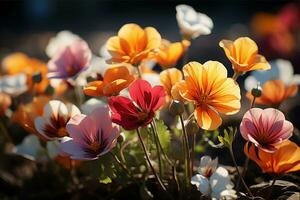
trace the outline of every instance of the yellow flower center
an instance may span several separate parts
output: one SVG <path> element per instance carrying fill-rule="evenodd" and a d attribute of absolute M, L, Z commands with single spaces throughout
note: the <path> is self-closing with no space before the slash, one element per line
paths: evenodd
<path fill-rule="evenodd" d="M 96 142 L 93 142 L 91 143 L 89 148 L 93 151 L 96 152 L 100 149 L 100 144 L 99 143 L 95 141 Z"/>

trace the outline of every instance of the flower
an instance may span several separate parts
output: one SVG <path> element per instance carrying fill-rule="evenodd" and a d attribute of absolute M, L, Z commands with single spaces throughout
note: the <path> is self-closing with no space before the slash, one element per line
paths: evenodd
<path fill-rule="evenodd" d="M 177 22 L 181 32 L 183 36 L 189 39 L 190 38 L 196 38 L 201 35 L 209 35 L 211 32 L 212 27 L 213 29 L 213 23 L 210 17 L 202 13 L 196 12 L 192 7 L 187 5 L 182 4 L 176 6 L 176 12 L 177 10 L 176 16 Z"/>
<path fill-rule="evenodd" d="M 82 40 L 77 40 L 72 42 L 73 43 L 69 45 L 64 47 L 64 48 L 59 50 L 51 59 L 47 64 L 48 68 L 48 75 L 47 73 L 48 78 L 66 79 L 75 77 L 89 66 L 92 55 L 90 50 L 86 42 Z"/>
<path fill-rule="evenodd" d="M 227 71 L 225 67 L 220 63 L 216 61 L 209 61 L 203 64 L 203 65 L 197 62 L 191 62 L 184 66 L 183 69 L 185 80 L 180 81 L 174 86 L 172 90 L 177 90 L 182 98 L 189 102 L 192 102 L 196 107 L 194 114 L 196 120 L 198 124 L 202 129 L 209 130 L 215 130 L 221 125 L 222 121 L 221 116 L 220 118 L 219 113 L 223 113 L 227 115 L 235 114 L 239 111 L 240 107 L 240 90 L 238 84 L 232 79 L 227 77 Z"/>
<path fill-rule="evenodd" d="M 135 24 L 125 24 L 120 29 L 117 36 L 112 36 L 114 37 L 109 38 L 106 44 L 106 48 L 112 57 L 108 62 L 117 63 L 124 62 L 129 63 L 133 65 L 139 65 L 141 61 L 146 59 L 150 57 L 152 52 L 160 47 L 161 43 L 161 37 L 155 28 L 149 27 L 142 29 L 139 25 Z"/>
<path fill-rule="evenodd" d="M 218 165 L 218 160 L 217 158 L 213 160 L 212 160 L 210 156 L 204 156 L 201 158 L 199 170 L 198 168 L 199 173 L 192 177 L 191 182 L 191 184 L 196 185 L 197 189 L 205 196 L 209 196 L 213 199 L 221 199 L 221 196 L 226 199 L 235 199 L 237 198 L 235 189 L 234 191 L 233 189 L 233 185 L 234 186 L 230 179 L 229 173 L 228 172 L 225 168 L 221 167 L 217 167 Z"/>
<path fill-rule="evenodd" d="M 155 57 L 156 62 L 162 67 L 165 68 L 167 68 L 175 66 L 177 62 L 187 49 L 190 45 L 190 43 L 188 40 L 184 40 L 181 42 L 170 43 L 168 40 L 162 40 L 162 42 L 158 52 L 157 53 Z"/>
<path fill-rule="evenodd" d="M 286 120 L 284 114 L 280 111 L 276 109 L 271 108 L 263 109 L 257 108 L 253 108 L 248 111 L 245 114 L 240 125 L 240 130 L 241 134 L 245 140 L 249 141 L 255 144 L 255 146 L 267 152 L 273 152 L 276 150 L 275 146 L 280 143 L 281 143 L 291 137 L 293 132 L 293 127 L 292 123 Z"/>
<path fill-rule="evenodd" d="M 54 140 L 58 138 L 62 138 L 66 136 L 68 136 L 68 132 L 66 130 L 66 125 L 70 119 L 72 117 L 76 115 L 76 114 L 80 114 L 80 110 L 74 105 L 69 103 L 68 104 L 64 104 L 63 102 L 56 100 L 51 100 L 44 106 L 43 115 L 39 117 L 36 118 L 34 122 L 36 130 L 43 136 L 48 140 Z"/>
<path fill-rule="evenodd" d="M 88 116 L 81 114 L 76 115 L 71 118 L 67 125 L 67 129 L 71 137 L 64 138 L 62 142 L 60 147 L 62 152 L 70 155 L 72 159 L 81 160 L 93 160 L 109 152 L 115 146 L 118 137 L 120 133 L 118 127 L 112 123 L 109 113 L 109 109 L 106 107 L 101 107 L 103 108 L 98 108 L 89 115 Z"/>
<path fill-rule="evenodd" d="M 121 90 L 122 90 L 128 87 L 134 79 L 135 79 L 133 75 L 131 75 L 125 63 L 122 64 L 115 67 L 111 67 L 106 70 L 104 76 L 103 81 L 99 80 L 90 82 L 89 84 L 84 87 L 84 92 L 86 95 L 93 96 L 114 96 L 119 94 Z"/>
<path fill-rule="evenodd" d="M 17 96 L 27 91 L 28 87 L 27 86 L 27 77 L 25 74 L 21 73 L 20 74 L 10 75 L 6 75 L 1 77 L 0 80 L 0 91 L 8 94 L 12 96 Z"/>
<path fill-rule="evenodd" d="M 82 113 L 88 115 L 92 113 L 95 109 L 99 107 L 103 107 L 105 104 L 104 102 L 95 98 L 92 98 L 90 99 L 85 102 L 80 106 L 80 111 L 81 109 Z"/>
<path fill-rule="evenodd" d="M 33 98 L 32 102 L 25 104 L 21 104 L 18 106 L 16 111 L 12 114 L 11 119 L 12 122 L 17 123 L 23 127 L 26 131 L 32 134 L 34 134 L 45 140 L 43 136 L 39 134 L 35 127 L 34 122 L 35 118 L 39 117 L 37 116 L 42 116 L 44 112 L 43 109 L 45 105 L 49 102 L 50 98 L 46 96 L 38 96 Z"/>
<path fill-rule="evenodd" d="M 244 147 L 244 151 L 247 156 L 252 160 L 256 162 L 262 170 L 263 172 L 268 173 L 283 174 L 291 172 L 299 171 L 300 169 L 300 148 L 294 143 L 289 140 L 286 141 L 280 144 L 276 145 L 277 150 L 276 151 L 272 153 L 264 151 L 260 149 L 259 148 L 257 153 L 254 146 L 256 145 L 252 144 L 246 143 Z"/>
<path fill-rule="evenodd" d="M 52 58 L 55 54 L 55 53 L 59 51 L 67 46 L 71 45 L 74 41 L 81 39 L 79 36 L 67 30 L 63 30 L 63 31 L 58 32 L 55 37 L 52 37 L 49 41 L 46 47 L 45 51 L 48 57 Z"/>
<path fill-rule="evenodd" d="M 266 60 L 264 56 L 258 54 L 258 48 L 255 42 L 249 38 L 247 37 L 241 37 L 235 40 L 236 41 L 224 40 L 220 41 L 219 46 L 222 47 L 227 57 L 230 61 L 235 72 L 238 73 L 243 73 L 248 71 L 257 70 L 267 70 L 271 68 L 271 67 Z"/>
<path fill-rule="evenodd" d="M 165 92 L 163 86 L 156 86 L 152 87 L 148 81 L 138 79 L 132 83 L 129 87 L 129 91 L 131 99 L 122 96 L 110 97 L 109 102 L 109 106 L 111 110 L 112 114 L 112 121 L 120 125 L 127 130 L 131 130 L 136 129 L 141 126 L 145 126 L 152 122 L 154 116 L 156 111 L 162 106 L 165 101 Z"/>
<path fill-rule="evenodd" d="M 277 60 L 270 61 L 271 69 L 266 71 L 257 70 L 252 72 L 251 73 L 245 80 L 245 89 L 249 92 L 252 88 L 256 88 L 258 81 L 261 85 L 270 80 L 276 80 L 278 79 L 283 81 L 285 85 L 300 84 L 300 75 L 298 74 L 294 74 L 294 70 L 291 62 L 287 60 L 281 59 L 275 59 Z"/>
<path fill-rule="evenodd" d="M 298 88 L 299 87 L 295 84 L 287 85 L 286 86 L 282 80 L 270 80 L 266 82 L 265 82 L 262 87 L 262 96 L 259 96 L 261 97 L 255 99 L 255 103 L 275 107 L 279 107 L 281 103 L 290 97 L 291 97 L 297 94 Z M 246 95 L 248 99 L 252 99 L 253 98 L 250 93 L 249 91 Z"/>
<path fill-rule="evenodd" d="M 0 117 L 4 115 L 7 110 L 11 105 L 12 104 L 12 100 L 11 100 L 10 96 L 4 93 L 0 93 Z"/>
<path fill-rule="evenodd" d="M 18 88 L 17 95 L 27 90 L 32 91 L 37 94 L 43 94 L 48 86 L 49 85 L 49 81 L 46 76 L 47 72 L 47 67 L 45 63 L 37 59 L 29 57 L 22 53 L 18 52 L 10 54 L 4 58 L 2 62 L 3 68 L 5 74 L 8 79 L 6 83 L 11 86 L 14 91 Z M 37 83 L 38 82 L 33 82 L 33 75 L 40 73 L 41 77 L 41 81 Z M 9 79 L 14 77 L 14 81 Z M 16 85 L 16 88 L 12 87 Z M 12 90 L 12 93 L 16 94 Z M 23 77 L 24 75 L 25 73 L 25 77 Z"/>
<path fill-rule="evenodd" d="M 167 100 L 168 102 L 173 98 L 182 100 L 178 92 L 178 90 L 172 90 L 172 87 L 178 82 L 184 79 L 181 71 L 175 68 L 170 68 L 165 70 L 160 73 L 160 82 L 163 86 L 168 96 Z"/>

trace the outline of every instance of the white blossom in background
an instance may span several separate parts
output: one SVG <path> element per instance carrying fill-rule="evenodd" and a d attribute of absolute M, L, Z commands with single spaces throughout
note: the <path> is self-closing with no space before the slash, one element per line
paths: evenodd
<path fill-rule="evenodd" d="M 247 91 L 251 91 L 252 89 L 257 87 L 257 84 L 263 85 L 266 81 L 270 80 L 274 80 L 278 79 L 283 81 L 286 85 L 295 84 L 300 84 L 300 75 L 298 74 L 294 74 L 294 70 L 291 62 L 287 60 L 281 59 L 277 59 L 270 62 L 271 68 L 270 70 L 262 71 L 263 70 L 258 70 L 251 72 L 251 73 L 245 80 L 245 88 Z"/>
<path fill-rule="evenodd" d="M 48 57 L 53 57 L 56 52 L 65 47 L 72 44 L 75 40 L 81 39 L 79 36 L 67 30 L 62 31 L 58 32 L 56 36 L 50 39 L 46 47 L 45 51 Z"/>
<path fill-rule="evenodd" d="M 80 106 L 81 110 L 83 114 L 88 115 L 92 113 L 95 109 L 100 107 L 104 107 L 107 105 L 104 102 L 95 98 L 92 98 L 88 100 Z"/>
<path fill-rule="evenodd" d="M 11 75 L 6 75 L 1 77 L 0 80 L 0 92 L 4 92 L 12 96 L 17 96 L 27 91 L 27 78 L 26 74 L 20 73 L 21 74 Z"/>
<path fill-rule="evenodd" d="M 177 10 L 176 16 L 177 22 L 180 29 L 181 34 L 187 37 L 194 39 L 201 35 L 207 35 L 211 33 L 211 29 L 213 28 L 213 22 L 211 18 L 204 14 L 199 12 L 196 12 L 192 6 L 182 4 L 176 6 L 176 12 Z"/>
<path fill-rule="evenodd" d="M 47 142 L 47 152 L 41 145 L 39 139 L 36 135 L 31 134 L 31 135 L 26 136 L 20 144 L 16 145 L 12 151 L 12 153 L 19 155 L 27 159 L 35 161 L 43 162 L 47 160 L 49 155 L 49 158 L 54 159 L 59 153 L 58 141 L 51 141 Z"/>
<path fill-rule="evenodd" d="M 236 192 L 233 188 L 234 186 L 230 178 L 228 171 L 223 167 L 217 167 L 218 165 L 218 160 L 217 158 L 213 160 L 208 156 L 203 156 L 201 159 L 199 168 L 198 169 L 198 174 L 192 177 L 191 182 L 191 184 L 195 185 L 197 188 L 203 195 L 211 197 L 213 199 L 236 199 L 237 197 Z"/>

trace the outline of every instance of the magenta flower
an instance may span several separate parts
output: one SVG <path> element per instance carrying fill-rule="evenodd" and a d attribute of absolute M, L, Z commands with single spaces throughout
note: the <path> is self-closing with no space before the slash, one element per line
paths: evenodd
<path fill-rule="evenodd" d="M 76 77 L 82 71 L 87 69 L 90 63 L 91 58 L 92 54 L 86 42 L 80 39 L 76 40 L 71 44 L 58 51 L 51 59 L 47 64 L 48 68 L 48 78 L 51 78 L 64 79 Z"/>
<path fill-rule="evenodd" d="M 81 114 L 79 114 L 71 118 L 66 127 L 70 137 L 65 137 L 60 146 L 61 152 L 70 155 L 71 159 L 80 160 L 94 160 L 98 158 L 98 157 L 107 153 L 114 147 L 117 141 L 119 134 L 119 130 L 118 126 L 113 124 L 110 117 L 109 113 L 109 109 L 106 107 L 100 107 L 96 109 L 88 116 Z"/>
<path fill-rule="evenodd" d="M 240 127 L 240 131 L 245 140 L 249 141 L 255 144 L 255 146 L 267 152 L 273 152 L 276 150 L 275 145 L 285 141 L 292 136 L 293 131 L 293 127 L 292 123 L 286 120 L 284 115 L 281 111 L 272 108 L 262 109 L 257 108 L 253 108 L 246 112 L 242 120 Z"/>

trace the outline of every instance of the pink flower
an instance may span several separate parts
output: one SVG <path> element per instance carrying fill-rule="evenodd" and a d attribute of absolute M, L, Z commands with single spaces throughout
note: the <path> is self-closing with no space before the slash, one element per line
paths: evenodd
<path fill-rule="evenodd" d="M 131 99 L 121 96 L 111 97 L 109 101 L 109 106 L 111 110 L 112 114 L 112 121 L 120 125 L 127 130 L 132 130 L 136 129 L 141 126 L 145 126 L 152 122 L 154 116 L 156 111 L 165 103 L 165 99 L 166 93 L 162 86 L 156 86 L 152 87 L 149 82 L 140 79 L 133 82 L 129 87 L 129 91 Z"/>
<path fill-rule="evenodd" d="M 293 132 L 293 127 L 292 123 L 286 120 L 284 115 L 281 111 L 272 108 L 262 109 L 257 108 L 253 108 L 246 112 L 242 120 L 240 127 L 240 131 L 245 140 L 252 142 L 257 147 L 267 152 L 273 152 L 276 150 L 275 145 L 281 143 L 291 137 Z"/>
<path fill-rule="evenodd" d="M 62 152 L 70 155 L 71 159 L 80 160 L 93 160 L 98 158 L 98 157 L 107 153 L 114 147 L 117 141 L 119 134 L 119 130 L 118 126 L 114 125 L 111 120 L 109 113 L 109 109 L 106 107 L 99 107 L 93 111 L 90 115 L 79 114 L 71 118 L 67 125 L 67 130 L 69 133 L 70 137 L 65 137 L 60 146 Z"/>
<path fill-rule="evenodd" d="M 68 121 L 69 121 L 71 117 L 81 113 L 79 109 L 74 105 L 70 103 L 66 104 L 60 101 L 56 100 L 50 100 L 44 107 L 43 116 L 39 117 L 36 118 L 34 122 L 36 130 L 44 137 L 49 140 L 53 140 L 67 136 L 68 136 L 68 133 L 66 129 L 66 125 Z"/>
<path fill-rule="evenodd" d="M 52 78 L 65 79 L 75 77 L 82 71 L 87 69 L 90 63 L 91 58 L 92 54 L 86 42 L 80 39 L 76 40 L 71 44 L 58 51 L 51 59 L 47 64 L 48 68 L 48 78 Z"/>

